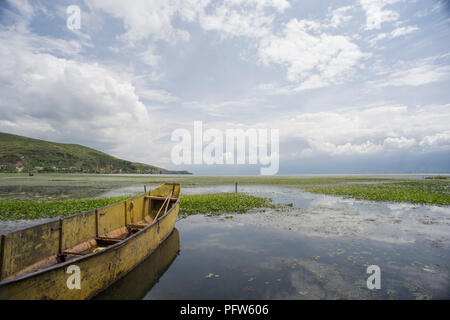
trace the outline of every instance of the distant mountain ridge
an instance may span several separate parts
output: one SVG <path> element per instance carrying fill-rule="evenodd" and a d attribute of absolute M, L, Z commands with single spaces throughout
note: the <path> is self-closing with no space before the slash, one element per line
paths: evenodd
<path fill-rule="evenodd" d="M 98 150 L 75 144 L 70 144 L 58 143 L 5 133 L 0 132 L 0 172 L 72 172 L 95 173 L 136 173 L 159 174 L 191 174 L 186 171 L 173 171 L 150 165 L 128 161 L 111 156 Z"/>

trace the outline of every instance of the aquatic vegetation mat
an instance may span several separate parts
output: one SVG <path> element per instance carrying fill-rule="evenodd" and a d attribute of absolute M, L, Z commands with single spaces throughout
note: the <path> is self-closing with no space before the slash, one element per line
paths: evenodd
<path fill-rule="evenodd" d="M 180 214 L 184 215 L 199 214 L 217 214 L 230 212 L 237 213 L 244 213 L 256 208 L 275 208 L 273 209 L 281 208 L 281 206 L 272 203 L 271 199 L 267 198 L 254 196 L 238 193 L 220 193 L 216 194 L 182 195 L 180 202 Z"/>
<path fill-rule="evenodd" d="M 8 201 L 0 201 L 0 220 L 36 219 L 45 218 L 49 218 L 67 216 L 105 206 L 128 199 L 128 195 L 123 197 L 104 198 L 96 199 L 57 200 L 53 201 L 20 201 L 16 200 Z"/>
<path fill-rule="evenodd" d="M 0 201 L 0 220 L 36 219 L 43 218 L 49 218 L 67 216 L 105 206 L 128 199 L 131 196 L 116 197 L 93 199 L 60 200 L 48 201 L 20 201 L 16 200 L 6 201 Z M 221 193 L 219 194 L 195 195 L 182 195 L 180 202 L 180 214 L 188 215 L 195 214 L 215 214 L 231 212 L 243 213 L 255 208 L 277 208 L 282 206 L 271 203 L 271 199 L 236 193 Z"/>
<path fill-rule="evenodd" d="M 373 184 L 347 184 L 312 186 L 303 187 L 302 189 L 309 192 L 326 194 L 330 195 L 350 197 L 361 200 L 380 201 L 405 202 L 422 204 L 445 205 L 450 205 L 450 183 L 441 181 L 425 181 L 417 181 Z"/>

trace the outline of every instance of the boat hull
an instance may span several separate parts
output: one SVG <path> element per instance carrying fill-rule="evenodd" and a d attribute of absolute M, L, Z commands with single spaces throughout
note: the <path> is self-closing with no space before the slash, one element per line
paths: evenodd
<path fill-rule="evenodd" d="M 127 274 L 154 251 L 173 231 L 179 212 L 179 201 L 177 201 L 168 212 L 143 229 L 123 241 L 113 245 L 104 250 L 88 254 L 53 266 L 46 269 L 36 271 L 10 280 L 6 280 L 0 283 L 0 299 L 21 299 L 28 300 L 41 299 L 62 300 L 87 299 L 91 298 Z M 79 287 L 77 281 L 77 272 L 79 276 Z"/>
<path fill-rule="evenodd" d="M 124 277 L 113 284 L 104 291 L 94 297 L 97 300 L 143 300 L 153 287 L 170 267 L 179 254 L 180 248 L 179 232 L 175 227 L 174 229 L 167 239 L 146 259 Z"/>

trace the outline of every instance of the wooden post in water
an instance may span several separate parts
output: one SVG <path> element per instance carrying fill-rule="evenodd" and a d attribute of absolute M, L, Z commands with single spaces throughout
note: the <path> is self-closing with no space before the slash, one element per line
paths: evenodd
<path fill-rule="evenodd" d="M 144 193 L 147 193 L 146 185 L 144 185 Z"/>
<path fill-rule="evenodd" d="M 239 183 L 235 182 L 235 193 L 239 192 L 237 190 L 237 188 L 238 184 Z"/>

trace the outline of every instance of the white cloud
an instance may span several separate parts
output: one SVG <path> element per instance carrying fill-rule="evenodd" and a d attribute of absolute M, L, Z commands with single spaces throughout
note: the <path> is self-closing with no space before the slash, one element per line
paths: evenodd
<path fill-rule="evenodd" d="M 270 7 L 275 7 L 278 11 L 282 11 L 286 6 L 287 1 L 272 1 L 268 0 L 262 1 L 255 0 L 253 1 L 233 0 L 223 2 L 222 4 L 215 7 L 212 13 L 199 15 L 199 22 L 202 28 L 209 31 L 213 30 L 221 32 L 223 36 L 231 36 L 262 37 L 271 33 L 272 22 L 275 16 L 266 14 L 263 8 Z"/>
<path fill-rule="evenodd" d="M 450 123 L 450 105 L 441 105 L 425 106 L 410 108 L 403 105 L 390 105 L 367 108 L 347 108 L 330 111 L 304 113 L 282 118 L 260 125 L 272 128 L 280 128 L 281 150 L 285 156 L 289 154 L 292 158 L 298 158 L 318 156 L 322 154 L 339 155 L 376 154 L 384 152 L 397 152 L 407 150 L 414 150 L 424 152 L 440 150 L 450 150 L 450 133 L 448 123 Z M 289 140 L 299 147 L 294 150 L 283 150 L 283 144 Z"/>
<path fill-rule="evenodd" d="M 78 143 L 94 147 L 101 146 L 102 150 L 127 159 L 145 161 L 152 163 L 157 162 L 165 147 L 155 147 L 149 137 L 156 138 L 160 136 L 169 120 L 148 113 L 146 106 L 140 102 L 134 86 L 128 81 L 109 69 L 98 64 L 60 58 L 33 48 L 33 36 L 28 43 L 25 36 L 18 42 L 14 41 L 10 31 L 6 32 L 0 31 L 0 81 L 2 85 L 0 89 L 0 130 L 44 139 Z"/>
<path fill-rule="evenodd" d="M 361 65 L 361 60 L 369 55 L 362 52 L 358 46 L 347 37 L 340 35 L 331 35 L 323 33 L 317 36 L 307 31 L 316 27 L 308 21 L 292 19 L 285 27 L 281 34 L 269 36 L 262 39 L 259 48 L 259 54 L 262 60 L 265 64 L 272 63 L 283 65 L 287 67 L 287 79 L 292 82 L 301 82 L 304 88 L 322 87 L 332 83 L 339 83 L 345 75 Z"/>
<path fill-rule="evenodd" d="M 151 46 L 144 51 L 144 52 L 137 54 L 137 56 L 141 61 L 149 66 L 154 68 L 158 66 L 161 60 L 161 56 L 155 53 L 155 48 Z"/>
<path fill-rule="evenodd" d="M 172 21 L 176 16 L 191 22 L 197 19 L 202 29 L 210 31 L 218 31 L 222 37 L 251 37 L 258 48 L 258 55 L 265 64 L 272 63 L 279 64 L 287 67 L 287 80 L 298 83 L 294 90 L 303 90 L 324 87 L 334 83 L 340 83 L 361 64 L 361 60 L 370 54 L 361 52 L 360 48 L 348 37 L 341 35 L 332 35 L 322 31 L 331 28 L 337 28 L 352 17 L 347 13 L 354 7 L 349 6 L 338 8 L 329 12 L 328 17 L 323 20 L 301 20 L 293 19 L 286 24 L 283 31 L 278 34 L 274 33 L 275 13 L 281 13 L 291 6 L 287 0 L 233 0 L 216 3 L 211 3 L 207 0 L 196 3 L 192 1 L 185 2 L 176 0 L 162 1 L 138 1 L 131 6 L 120 0 L 95 0 L 89 3 L 91 7 L 103 10 L 123 20 L 126 31 L 121 38 L 131 43 L 148 38 L 155 40 L 162 39 L 172 42 L 187 32 L 173 27 Z M 150 49 L 138 56 L 144 62 L 154 68 L 161 58 Z"/>
<path fill-rule="evenodd" d="M 290 85 L 285 86 L 277 84 L 278 83 L 262 83 L 253 88 L 259 91 L 261 91 L 265 94 L 274 95 L 282 95 L 289 94 L 294 92 L 294 86 Z"/>
<path fill-rule="evenodd" d="M 244 14 L 234 10 L 230 10 L 224 6 L 216 9 L 215 14 L 201 17 L 200 22 L 203 29 L 211 31 L 211 30 L 220 31 L 227 35 L 236 36 L 259 37 L 263 36 L 269 32 L 268 25 L 272 22 L 272 18 L 264 15 L 258 12 Z"/>
<path fill-rule="evenodd" d="M 177 102 L 181 100 L 180 99 L 176 97 L 175 97 L 170 93 L 164 90 L 150 89 L 146 90 L 138 90 L 137 93 L 140 97 L 146 99 L 160 102 L 165 103 Z"/>
<path fill-rule="evenodd" d="M 391 38 L 395 38 L 401 36 L 411 33 L 419 29 L 417 26 L 409 26 L 405 27 L 401 27 L 397 28 L 391 32 Z"/>
<path fill-rule="evenodd" d="M 296 91 L 300 91 L 305 90 L 322 88 L 327 86 L 331 83 L 330 82 L 322 76 L 317 74 L 313 74 L 293 90 Z"/>
<path fill-rule="evenodd" d="M 264 13 L 266 8 L 271 8 L 280 13 L 291 6 L 288 0 L 230 0 L 224 1 L 220 4 L 213 3 L 209 0 L 135 0 L 132 5 L 123 0 L 86 0 L 86 5 L 95 10 L 102 10 L 123 21 L 126 32 L 119 37 L 133 46 L 138 41 L 145 39 L 162 40 L 173 42 L 179 39 L 188 40 L 190 36 L 188 32 L 173 26 L 173 20 L 180 18 L 185 21 L 192 22 L 198 20 L 201 26 L 206 30 L 216 30 L 234 36 L 242 35 L 249 36 L 260 36 L 267 31 L 267 26 L 272 21 L 273 17 Z M 207 14 L 205 10 L 210 4 L 212 8 L 211 12 Z"/>
<path fill-rule="evenodd" d="M 404 70 L 396 71 L 388 75 L 384 74 L 383 79 L 372 82 L 372 84 L 378 87 L 397 86 L 418 86 L 441 81 L 449 77 L 450 71 L 450 66 L 429 64 L 424 64 L 422 65 L 414 66 L 410 68 Z"/>
<path fill-rule="evenodd" d="M 234 6 L 251 6 L 256 7 L 257 10 L 261 10 L 265 8 L 270 7 L 275 8 L 277 11 L 282 12 L 286 9 L 291 7 L 289 1 L 285 0 L 229 0 L 225 2 Z"/>
<path fill-rule="evenodd" d="M 346 15 L 346 13 L 352 9 L 354 8 L 351 6 L 344 6 L 346 7 L 341 7 L 332 11 L 332 12 L 328 14 L 330 21 L 329 25 L 334 28 L 336 28 L 349 21 L 352 17 L 351 15 Z"/>
<path fill-rule="evenodd" d="M 232 0 L 217 2 L 206 0 L 136 0 L 131 3 L 117 0 L 86 0 L 88 20 L 104 19 L 96 27 L 97 32 L 114 22 L 116 17 L 123 28 L 116 37 L 124 42 L 114 41 L 115 34 L 88 48 L 86 39 L 97 41 L 96 33 L 86 27 L 92 36 L 70 41 L 42 35 L 59 20 L 65 20 L 61 13 L 51 24 L 32 27 L 39 35 L 30 33 L 27 23 L 42 11 L 24 1 L 20 2 L 15 14 L 23 16 L 21 22 L 0 28 L 0 126 L 1 130 L 42 138 L 101 146 L 104 151 L 129 159 L 153 163 L 167 159 L 171 145 L 166 142 L 156 145 L 154 139 L 161 141 L 175 128 L 191 125 L 194 119 L 217 117 L 217 123 L 207 122 L 211 127 L 226 128 L 240 122 L 259 127 L 280 129 L 282 148 L 290 138 L 295 144 L 283 153 L 297 157 L 311 157 L 324 154 L 341 155 L 374 154 L 411 150 L 428 151 L 450 149 L 449 114 L 450 106 L 425 106 L 417 108 L 395 105 L 360 108 L 339 108 L 334 105 L 334 98 L 340 106 L 354 98 L 343 95 L 360 86 L 344 88 L 344 92 L 326 91 L 301 93 L 302 105 L 296 106 L 297 97 L 261 97 L 261 91 L 272 94 L 288 94 L 345 82 L 370 61 L 358 42 L 370 35 L 376 40 L 397 38 L 414 32 L 423 27 L 423 20 L 410 21 L 412 25 L 400 27 L 399 15 L 390 5 L 402 0 L 361 0 L 364 13 L 358 5 L 325 10 L 322 17 L 308 15 L 308 19 L 291 19 L 293 11 L 285 13 L 291 5 L 287 0 Z M 417 86 L 449 79 L 450 67 L 441 61 L 448 56 L 414 62 L 403 62 L 396 59 L 403 52 L 393 55 L 388 50 L 376 52 L 378 61 L 366 72 L 372 86 Z M 242 47 L 256 55 L 246 59 L 285 69 L 287 82 L 264 71 L 231 69 L 233 60 L 207 70 L 214 58 L 214 50 L 223 49 L 227 55 Z M 201 31 L 214 30 L 228 41 L 216 45 L 195 47 L 204 36 Z M 193 63 L 186 68 L 163 67 L 173 57 L 183 59 L 176 63 Z M 366 14 L 363 27 L 378 32 L 362 32 L 361 28 L 352 29 L 359 20 L 356 14 Z M 255 79 L 262 79 L 258 94 L 248 93 L 248 85 L 253 86 Z M 291 110 L 311 110 L 318 105 L 323 112 L 300 112 L 288 115 Z M 368 100 L 365 90 L 358 90 L 357 101 Z M 180 40 L 188 40 L 191 36 L 197 38 L 187 45 Z M 386 21 L 394 25 L 379 31 Z M 425 51 L 442 50 L 442 46 L 431 47 Z M 430 44 L 437 44 L 438 38 L 431 37 Z M 169 118 L 166 107 L 173 102 Z M 181 96 L 188 96 L 191 102 L 182 101 Z M 418 44 L 416 54 L 424 53 Z M 188 24 L 190 28 L 191 35 L 184 29 Z M 298 1 L 294 9 L 302 9 Z M 104 46 L 111 49 L 104 55 Z M 402 101 L 401 91 L 396 101 Z M 210 102 L 215 99 L 224 99 L 220 102 Z M 442 101 L 446 95 L 435 98 Z M 393 65 L 382 68 L 387 62 Z M 185 79 L 195 82 L 186 84 Z M 246 37 L 236 41 L 235 37 Z"/>
<path fill-rule="evenodd" d="M 369 30 L 376 29 L 380 29 L 382 23 L 387 22 L 392 22 L 398 20 L 399 16 L 397 12 L 390 10 L 384 8 L 387 6 L 402 0 L 360 0 L 361 5 L 366 13 L 366 29 Z"/>
<path fill-rule="evenodd" d="M 413 138 L 408 139 L 408 138 L 401 136 L 403 137 L 389 137 L 383 140 L 383 146 L 387 149 L 408 149 L 416 145 L 417 143 L 415 139 Z"/>
<path fill-rule="evenodd" d="M 18 30 L 14 28 L 5 31 L 1 31 L 1 37 L 6 41 L 13 46 L 21 46 L 36 53 L 49 53 L 57 56 L 70 57 L 78 56 L 83 50 L 83 43 L 76 40 L 68 40 L 53 38 L 31 34 L 26 31 L 22 31 L 18 32 Z"/>
<path fill-rule="evenodd" d="M 432 147 L 439 148 L 443 147 L 444 148 L 449 146 L 450 144 L 450 130 L 445 132 L 439 133 L 432 135 L 428 135 L 423 138 L 420 142 L 420 146 L 425 147 Z"/>
<path fill-rule="evenodd" d="M 191 110 L 200 111 L 205 112 L 206 111 L 208 115 L 218 117 L 225 117 L 230 115 L 234 113 L 241 112 L 244 110 L 253 110 L 254 106 L 260 104 L 265 101 L 260 98 L 245 98 L 243 99 L 230 100 L 215 102 L 193 101 L 188 101 L 182 102 L 183 106 Z M 195 120 L 198 117 L 197 114 Z"/>
<path fill-rule="evenodd" d="M 16 28 L 22 30 L 26 30 L 27 26 L 36 13 L 36 9 L 31 5 L 28 0 L 7 0 L 7 2 L 12 9 L 13 10 L 6 9 L 6 5 L 4 8 L 0 8 L 2 16 L 7 16 L 15 18 L 16 22 Z"/>
<path fill-rule="evenodd" d="M 420 29 L 416 26 L 408 26 L 406 27 L 400 27 L 395 29 L 389 33 L 380 33 L 374 37 L 369 38 L 368 41 L 371 46 L 375 46 L 378 41 L 385 39 L 392 39 L 409 34 Z"/>
<path fill-rule="evenodd" d="M 403 105 L 383 105 L 364 108 L 359 107 L 343 108 L 328 111 L 295 113 L 251 124 L 242 124 L 237 121 L 233 123 L 221 121 L 207 123 L 209 127 L 223 130 L 227 128 L 238 127 L 246 130 L 250 128 L 279 129 L 280 135 L 280 150 L 283 160 L 298 160 L 326 155 L 337 156 L 378 155 L 383 156 L 387 153 L 414 152 L 428 152 L 446 150 L 450 150 L 450 132 L 448 123 L 450 123 L 450 105 L 427 105 L 416 107 L 410 107 Z"/>
<path fill-rule="evenodd" d="M 134 0 L 132 5 L 126 1 L 118 0 L 86 0 L 86 5 L 95 10 L 101 10 L 110 14 L 114 17 L 122 19 L 126 32 L 119 38 L 132 45 L 141 40 L 150 38 L 153 40 L 163 40 L 171 42 L 179 40 L 188 40 L 190 36 L 187 31 L 175 28 L 172 23 L 173 18 L 179 17 L 186 21 L 192 21 L 203 9 L 209 2 L 209 0 Z"/>

